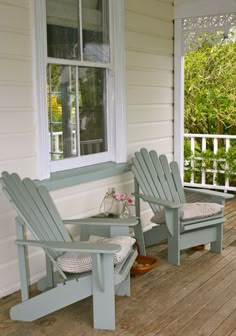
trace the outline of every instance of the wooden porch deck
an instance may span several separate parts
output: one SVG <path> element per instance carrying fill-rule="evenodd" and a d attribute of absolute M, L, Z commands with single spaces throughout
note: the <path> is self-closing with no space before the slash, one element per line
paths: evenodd
<path fill-rule="evenodd" d="M 166 263 L 166 245 L 162 244 L 148 249 L 148 254 L 157 257 L 161 263 L 158 267 L 146 274 L 132 279 L 132 294 L 130 298 L 116 297 L 116 332 L 92 330 L 92 302 L 91 297 L 34 322 L 14 322 L 9 319 L 9 308 L 20 300 L 19 292 L 0 300 L 0 336 L 58 336 L 62 335 L 73 336 L 110 336 L 129 336 L 133 335 L 148 336 L 230 336 L 236 336 L 236 199 L 227 202 L 226 211 L 227 220 L 224 231 L 224 249 L 221 255 L 213 254 L 206 249 L 202 251 L 185 250 L 181 255 L 181 266 L 177 267 Z"/>

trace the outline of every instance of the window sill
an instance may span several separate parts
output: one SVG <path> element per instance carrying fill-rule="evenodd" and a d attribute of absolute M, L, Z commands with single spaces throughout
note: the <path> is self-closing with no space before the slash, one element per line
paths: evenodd
<path fill-rule="evenodd" d="M 83 183 L 90 182 L 96 180 L 105 178 L 121 174 L 130 171 L 130 163 L 122 163 L 118 164 L 111 162 L 106 163 L 98 164 L 87 167 L 78 168 L 54 173 L 51 174 L 51 177 L 40 182 L 42 185 L 46 186 L 49 191 L 60 189 L 64 188 Z"/>

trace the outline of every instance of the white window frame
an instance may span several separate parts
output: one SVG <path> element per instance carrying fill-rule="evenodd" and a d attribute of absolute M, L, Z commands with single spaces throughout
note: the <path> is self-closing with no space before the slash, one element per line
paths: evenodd
<path fill-rule="evenodd" d="M 110 16 L 110 33 L 112 77 L 111 81 L 108 85 L 108 94 L 110 98 L 108 108 L 109 120 L 107 126 L 107 132 L 108 150 L 107 152 L 56 161 L 50 161 L 49 148 L 48 123 L 46 98 L 46 66 L 47 62 L 46 25 L 46 0 L 34 0 L 34 32 L 33 36 L 34 52 L 34 90 L 36 117 L 37 151 L 37 168 L 38 166 L 37 176 L 42 179 L 50 177 L 50 173 L 65 170 L 111 161 L 118 163 L 127 162 L 126 124 L 125 101 L 125 67 L 124 26 L 124 0 L 109 0 Z"/>

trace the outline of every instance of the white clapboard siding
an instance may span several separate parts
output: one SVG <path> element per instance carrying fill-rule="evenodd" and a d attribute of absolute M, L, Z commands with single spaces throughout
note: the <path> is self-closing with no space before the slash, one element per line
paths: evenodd
<path fill-rule="evenodd" d="M 169 70 L 160 70 L 134 69 L 130 68 L 132 69 L 127 69 L 126 74 L 126 85 L 129 86 L 140 86 L 159 87 L 172 87 L 173 81 L 173 72 Z"/>
<path fill-rule="evenodd" d="M 0 110 L 0 135 L 3 134 L 7 134 L 28 132 L 32 132 L 33 130 L 33 111 L 29 109 L 27 112 L 26 109 L 19 109 L 16 111 L 4 111 L 4 109 Z"/>
<path fill-rule="evenodd" d="M 7 83 L 3 86 L 1 81 L 0 86 L 0 94 L 1 100 L 0 104 L 2 109 L 6 107 L 25 108 L 23 107 L 28 108 L 32 107 L 33 101 L 33 93 L 32 86 L 28 84 L 27 85 L 23 85 L 22 83 L 17 85 L 16 83 L 12 84 Z"/>
<path fill-rule="evenodd" d="M 126 35 L 126 42 L 130 49 L 139 51 L 143 51 L 151 53 L 158 53 L 161 55 L 172 55 L 173 53 L 173 40 L 168 38 L 145 34 L 138 32 L 127 32 Z M 142 41 L 141 43 L 139 42 Z"/>
<path fill-rule="evenodd" d="M 14 55 L 14 57 L 19 56 L 25 57 L 27 56 L 31 56 L 32 46 L 31 35 L 17 32 L 9 31 L 1 31 L 0 29 L 0 34 L 1 48 L 0 56 L 2 55 L 1 54 L 10 55 Z"/>
<path fill-rule="evenodd" d="M 142 14 L 147 16 L 156 18 L 169 21 L 173 20 L 173 7 L 171 2 L 166 2 L 155 0 L 145 0 L 147 1 L 141 0 L 125 0 L 126 9 L 134 12 Z"/>
<path fill-rule="evenodd" d="M 26 177 L 35 178 L 35 172 L 36 168 L 35 167 L 36 163 L 35 161 L 35 157 L 31 156 L 29 157 L 21 157 L 20 159 L 16 157 L 14 159 L 0 160 L 0 172 L 4 171 L 8 171 L 9 173 L 16 172 L 22 177 Z"/>
<path fill-rule="evenodd" d="M 9 263 L 1 265 L 0 266 L 0 274 L 1 272 L 0 281 L 0 297 L 2 297 L 11 293 L 19 289 L 19 284 L 20 286 L 19 280 L 18 261 L 15 259 Z M 33 283 L 36 281 L 45 274 L 45 259 L 43 253 L 39 252 L 38 252 L 37 253 L 33 255 L 29 255 L 30 275 L 30 282 Z"/>
<path fill-rule="evenodd" d="M 173 147 L 173 139 L 170 137 L 166 138 L 151 140 L 146 140 L 145 143 L 141 140 L 139 143 L 138 141 L 134 143 L 129 143 L 127 147 L 128 157 L 128 159 L 131 159 L 133 156 L 133 152 L 141 150 L 139 149 L 143 147 L 147 148 L 148 151 L 153 150 L 155 150 L 160 154 L 172 153 Z"/>
<path fill-rule="evenodd" d="M 154 140 L 158 138 L 164 139 L 162 138 L 173 136 L 173 125 L 172 121 L 170 122 L 166 122 L 150 123 L 144 124 L 138 125 L 140 124 L 130 125 L 128 127 L 128 141 L 129 143 L 133 143 L 139 140 L 144 140 L 142 141 L 149 140 Z"/>
<path fill-rule="evenodd" d="M 173 119 L 173 108 L 172 104 L 145 105 L 144 104 L 141 106 L 134 106 L 130 105 L 127 110 L 127 123 L 130 124 L 142 123 L 163 121 L 172 121 Z"/>
<path fill-rule="evenodd" d="M 141 1 L 143 0 L 125 0 L 126 8 L 125 22 L 126 52 L 126 89 L 127 95 L 126 99 L 127 105 L 127 150 L 129 158 L 132 157 L 134 151 L 138 150 L 142 147 L 149 149 L 154 149 L 161 153 L 172 154 L 173 150 L 173 7 L 171 1 L 153 0 Z"/>
<path fill-rule="evenodd" d="M 131 68 L 151 69 L 158 70 L 168 70 L 173 71 L 173 57 L 171 56 L 157 55 L 150 53 L 141 52 L 137 52 L 132 50 L 126 49 L 126 66 L 128 69 Z"/>
<path fill-rule="evenodd" d="M 0 232 L 0 240 L 3 239 L 10 237 L 14 237 L 15 235 L 15 219 L 14 221 L 15 214 L 12 209 L 12 208 L 8 211 L 6 211 L 6 206 L 3 213 L 2 214 L 0 210 L 0 221 L 1 225 Z M 7 248 L 4 252 L 5 253 L 7 252 Z M 2 194 L 1 192 L 0 195 Z M 0 201 L 1 203 L 1 199 Z"/>
<path fill-rule="evenodd" d="M 160 103 L 161 104 L 168 104 L 173 103 L 173 90 L 172 88 L 162 87 L 148 87 L 132 86 L 128 88 L 127 100 L 127 104 L 130 105 L 154 104 Z"/>
<path fill-rule="evenodd" d="M 13 81 L 22 83 L 31 83 L 32 86 L 32 63 L 27 60 L 23 60 L 11 59 L 3 58 L 1 59 L 0 60 L 0 82 L 5 81 L 5 82 L 9 82 Z"/>
<path fill-rule="evenodd" d="M 6 27 L 6 29 L 20 32 L 19 31 L 27 33 L 29 32 L 30 24 L 30 19 L 29 10 L 30 10 L 28 6 L 29 1 L 24 1 L 20 0 L 16 1 L 10 1 L 4 0 L 0 2 L 0 25 Z M 14 6 L 8 6 L 12 4 Z"/>
<path fill-rule="evenodd" d="M 155 36 L 163 36 L 172 39 L 173 35 L 173 24 L 171 20 L 169 21 L 165 21 L 161 19 L 156 18 L 145 15 L 127 10 L 126 13 L 126 19 L 125 23 L 126 25 L 125 27 L 128 31 L 139 32 L 143 34 L 147 34 Z"/>
<path fill-rule="evenodd" d="M 35 137 L 33 133 L 24 133 L 22 134 L 8 134 L 0 135 L 0 141 L 1 145 L 0 150 L 0 156 L 2 160 L 12 159 L 17 158 L 28 157 L 34 150 L 34 143 Z"/>

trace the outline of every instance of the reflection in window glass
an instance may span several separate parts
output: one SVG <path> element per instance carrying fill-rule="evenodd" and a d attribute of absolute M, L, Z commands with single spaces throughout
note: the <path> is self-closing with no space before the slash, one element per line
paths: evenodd
<path fill-rule="evenodd" d="M 79 93 L 80 99 L 79 103 L 80 119 L 80 145 L 81 155 L 91 154 L 105 151 L 107 149 L 106 142 L 106 130 L 105 126 L 106 114 L 106 70 L 97 68 L 79 68 Z"/>
<path fill-rule="evenodd" d="M 49 65 L 47 75 L 48 79 L 48 83 L 47 87 L 48 91 L 48 112 L 49 128 L 51 151 L 51 159 L 54 160 L 78 156 L 77 139 L 77 125 L 76 110 L 75 87 L 75 79 L 76 75 L 75 71 L 75 67 L 56 65 Z"/>
<path fill-rule="evenodd" d="M 106 70 L 97 68 L 80 67 L 59 65 L 49 65 L 47 69 L 47 86 L 49 131 L 51 151 L 51 160 L 57 160 L 91 154 L 100 153 L 107 150 L 106 133 Z"/>

